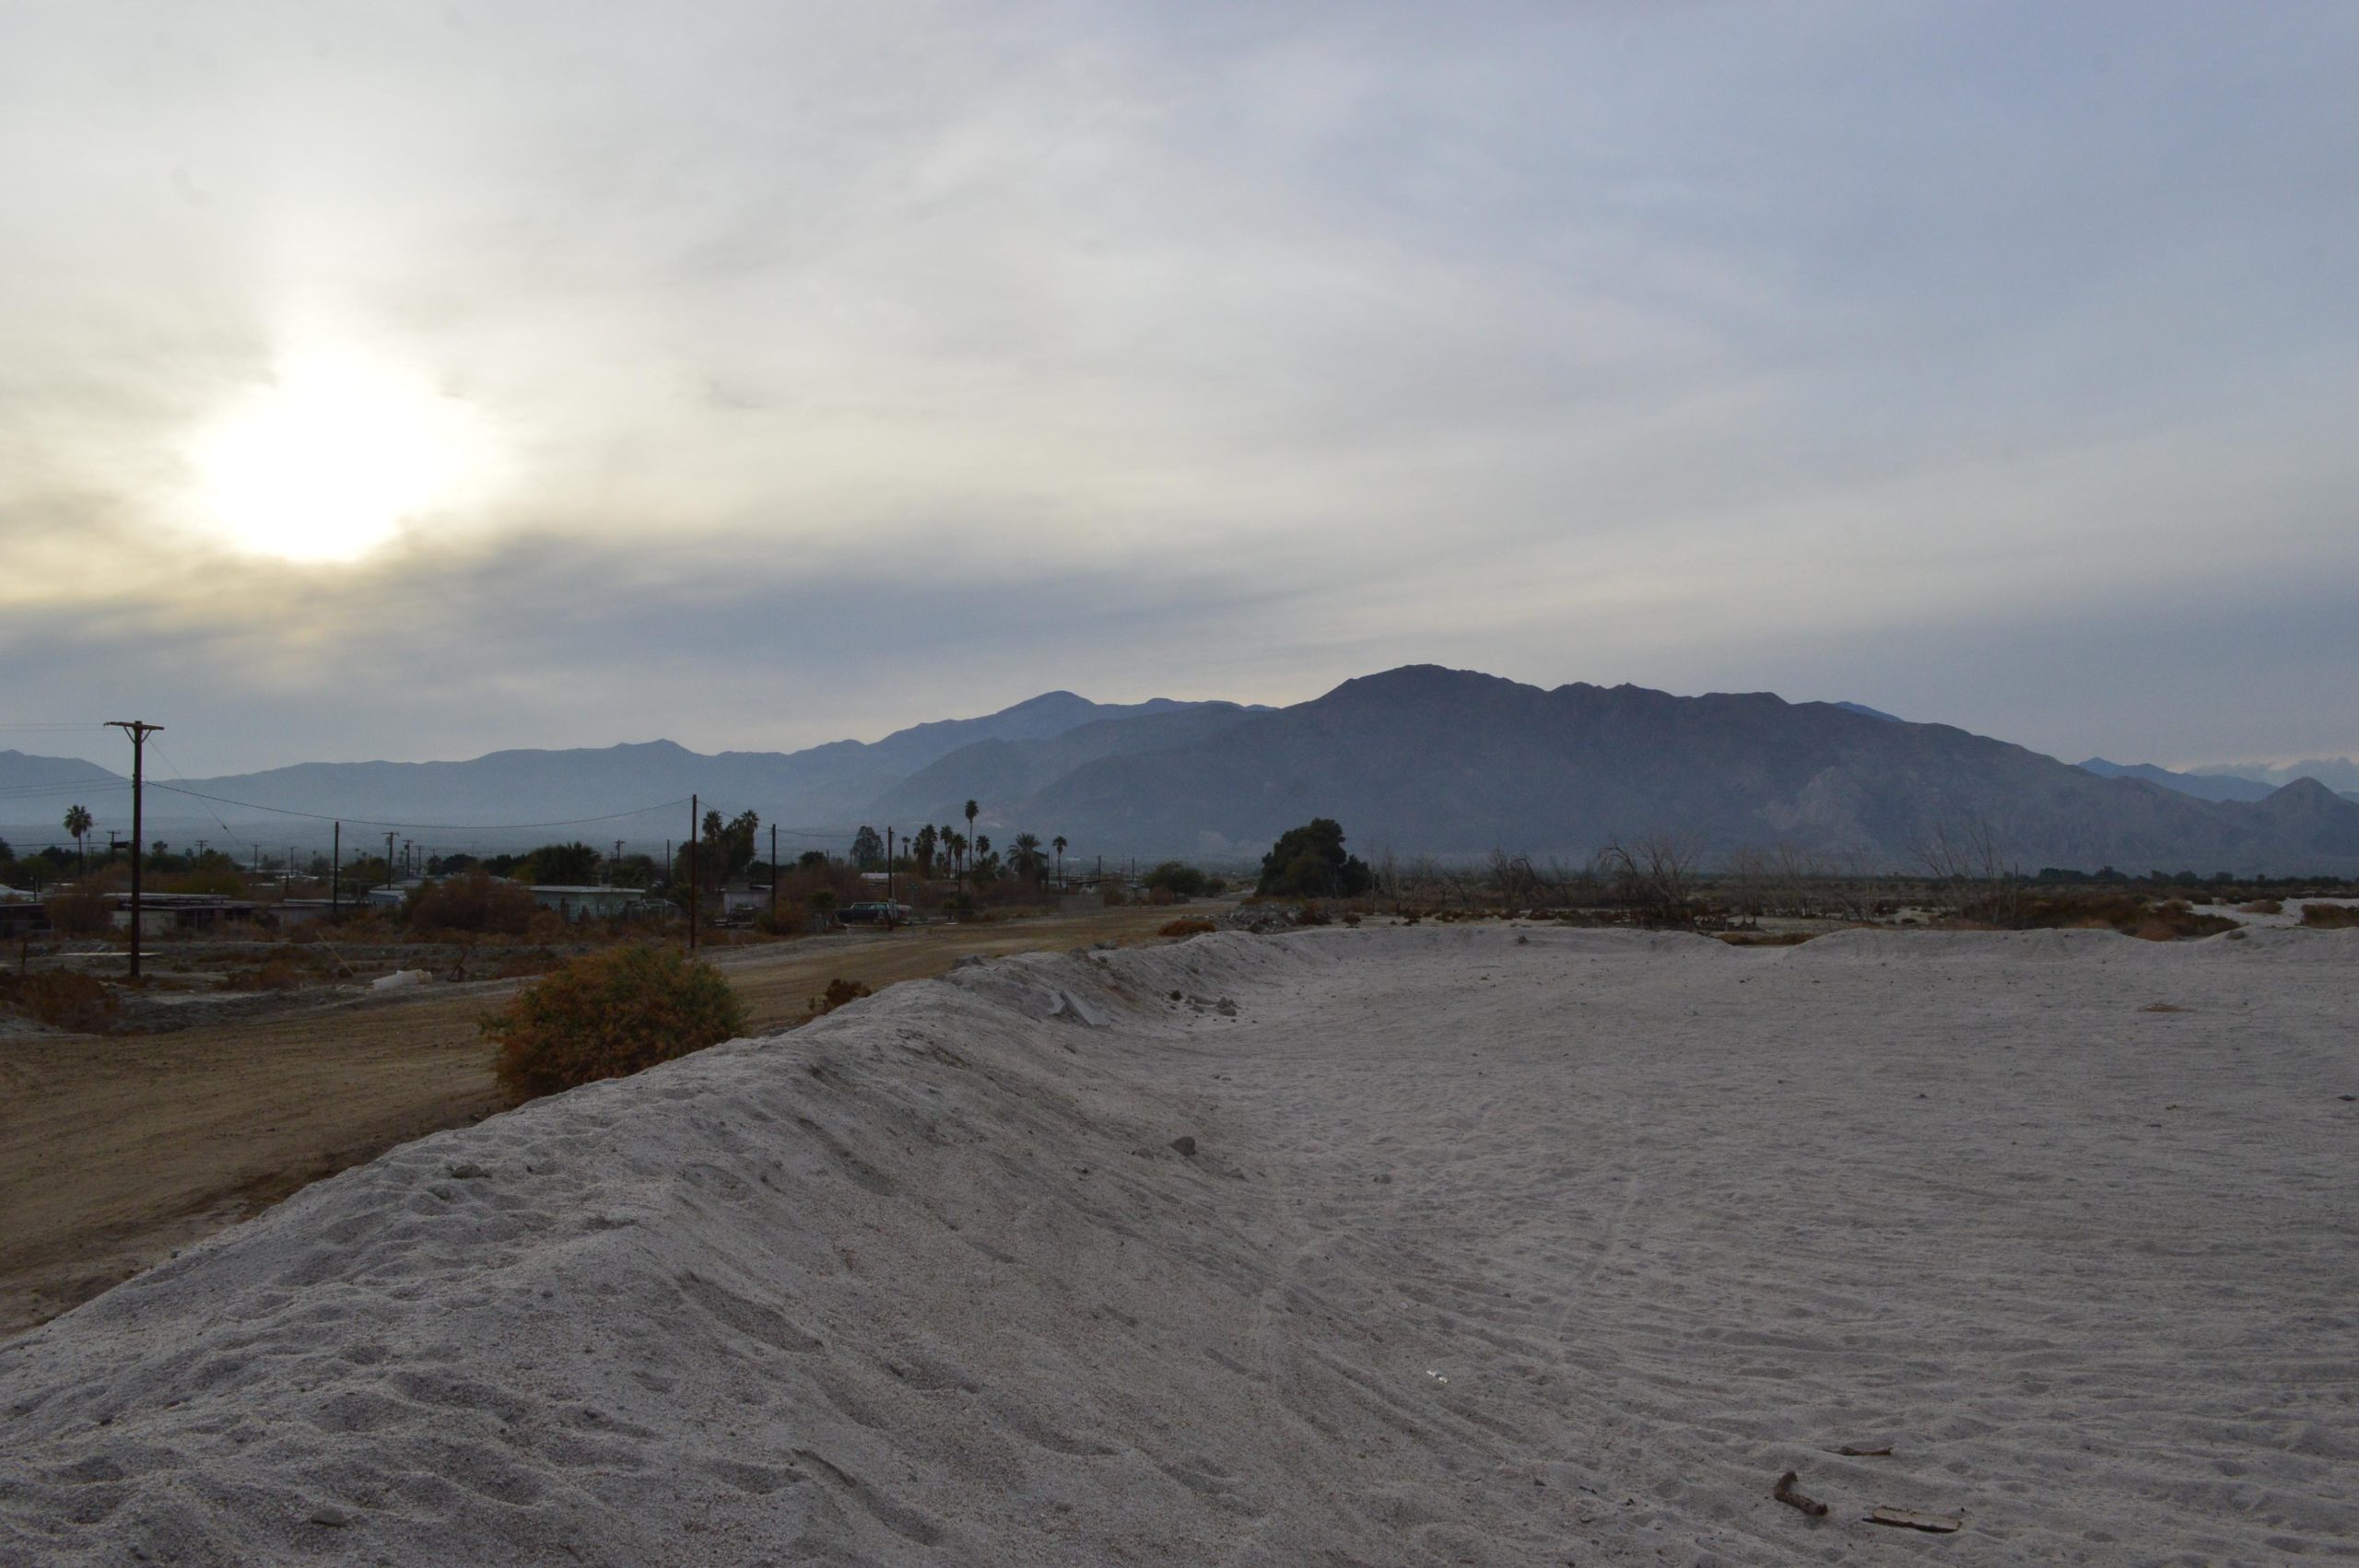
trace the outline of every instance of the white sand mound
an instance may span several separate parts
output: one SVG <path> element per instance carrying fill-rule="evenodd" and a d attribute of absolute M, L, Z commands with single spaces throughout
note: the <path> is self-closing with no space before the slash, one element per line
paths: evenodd
<path fill-rule="evenodd" d="M 2158 946 L 2091 932 L 2034 937 L 1841 936 L 1787 950 L 1606 933 L 1423 930 L 1210 937 L 1147 953 L 1006 960 L 892 991 L 784 1037 L 741 1043 L 396 1150 L 0 1349 L 0 1562 L 1414 1563 L 2272 1561 L 2359 1544 L 2359 1248 L 2351 1011 L 2359 933 L 2254 932 L 2248 940 Z M 1879 1504 L 1962 1518 L 1960 1534 L 1925 1537 L 1861 1522 Z M 1768 1496 L 1785 1469 L 1833 1512 L 1814 1522 Z"/>

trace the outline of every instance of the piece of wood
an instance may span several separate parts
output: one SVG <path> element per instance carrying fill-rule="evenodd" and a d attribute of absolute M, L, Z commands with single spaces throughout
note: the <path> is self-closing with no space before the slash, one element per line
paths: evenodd
<path fill-rule="evenodd" d="M 1934 1533 L 1954 1533 L 1963 1529 L 1964 1518 L 1958 1515 L 1937 1515 L 1894 1508 L 1877 1507 L 1867 1516 L 1867 1522 Z"/>
<path fill-rule="evenodd" d="M 1889 1446 L 1870 1448 L 1844 1445 L 1826 1451 L 1839 1456 L 1858 1457 L 1892 1457 L 1894 1450 Z"/>
<path fill-rule="evenodd" d="M 1773 1490 L 1772 1498 L 1813 1517 L 1825 1516 L 1828 1511 L 1826 1505 L 1809 1497 L 1797 1490 L 1798 1473 L 1790 1469 L 1780 1477 Z"/>

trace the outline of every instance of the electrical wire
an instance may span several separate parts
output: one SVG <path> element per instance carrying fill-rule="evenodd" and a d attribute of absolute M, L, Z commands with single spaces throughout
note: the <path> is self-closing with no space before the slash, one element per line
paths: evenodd
<path fill-rule="evenodd" d="M 688 796 L 639 809 L 573 819 L 510 824 L 437 824 L 345 816 L 275 806 L 215 795 L 182 786 L 149 782 L 148 788 L 211 802 L 321 822 L 341 822 L 351 825 L 442 833 L 473 834 L 545 829 L 625 819 L 673 809 L 689 802 Z"/>

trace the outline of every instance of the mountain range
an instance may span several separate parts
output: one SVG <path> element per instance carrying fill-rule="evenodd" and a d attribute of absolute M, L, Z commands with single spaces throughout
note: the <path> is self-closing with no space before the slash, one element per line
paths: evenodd
<path fill-rule="evenodd" d="M 960 823 L 966 800 L 980 802 L 983 831 L 1066 837 L 1075 852 L 1247 860 L 1285 829 L 1317 814 L 1339 818 L 1362 854 L 1479 856 L 1496 849 L 1576 860 L 1609 840 L 1661 831 L 1682 835 L 1709 857 L 1779 843 L 1826 855 L 1902 866 L 1923 838 L 1984 823 L 2017 864 L 2260 872 L 2359 872 L 2359 806 L 2309 778 L 2277 786 L 2091 759 L 2079 766 L 1951 726 L 1913 722 L 1854 704 L 1788 701 L 1767 693 L 1680 696 L 1632 685 L 1541 688 L 1476 673 L 1413 665 L 1347 682 L 1319 698 L 1280 708 L 1168 700 L 1113 707 L 1057 691 L 981 718 L 921 724 L 872 743 L 839 742 L 793 753 L 696 753 L 664 741 L 597 749 L 501 752 L 464 762 L 314 764 L 198 780 L 150 778 L 149 820 L 276 844 L 317 841 L 330 815 L 346 822 L 346 839 L 389 825 L 440 848 L 557 837 L 646 841 L 685 832 L 688 794 L 729 815 L 746 807 L 786 826 L 792 843 L 840 848 L 853 826 Z M 0 753 L 0 819 L 55 820 L 65 790 L 83 790 L 104 828 L 127 816 L 120 778 L 78 761 Z"/>

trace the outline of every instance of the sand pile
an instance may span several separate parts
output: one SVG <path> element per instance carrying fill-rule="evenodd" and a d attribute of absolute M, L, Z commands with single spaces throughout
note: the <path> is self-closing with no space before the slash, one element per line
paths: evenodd
<path fill-rule="evenodd" d="M 1446 930 L 1215 936 L 1147 952 L 1003 960 L 893 990 L 787 1036 L 737 1044 L 416 1144 L 322 1185 L 0 1351 L 0 1562 L 1582 1563 L 1625 1561 L 2249 1562 L 2349 1550 L 2359 1535 L 2356 1094 L 2350 1017 L 2359 933 L 2274 932 L 2169 946 L 2093 933 L 1837 936 L 1789 950 L 1598 932 Z M 1939 1538 L 1862 1523 L 1879 1504 L 1963 1522 Z M 1832 1510 L 1815 1522 L 1768 1495 L 1785 1469 Z"/>

